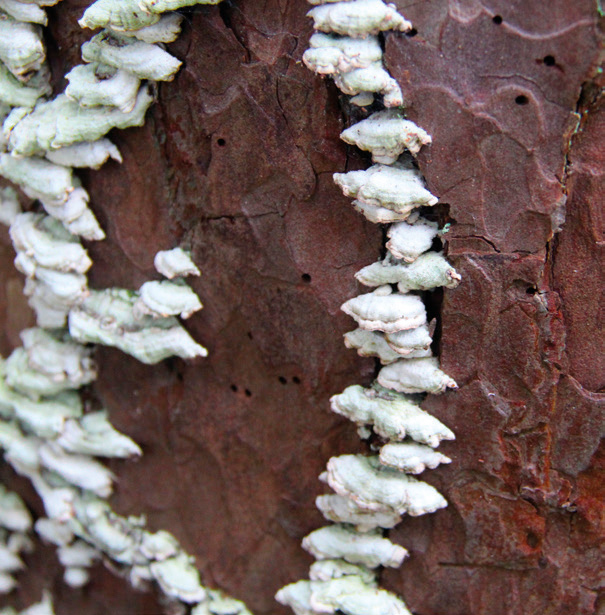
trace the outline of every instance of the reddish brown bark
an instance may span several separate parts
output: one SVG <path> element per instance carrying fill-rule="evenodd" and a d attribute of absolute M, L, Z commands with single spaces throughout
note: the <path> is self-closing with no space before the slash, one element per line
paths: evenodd
<path fill-rule="evenodd" d="M 338 140 L 349 111 L 330 82 L 313 75 L 299 62 L 311 32 L 305 1 L 226 0 L 221 6 L 190 10 L 184 34 L 170 49 L 186 63 L 173 83 L 162 85 L 145 127 L 113 135 L 126 160 L 82 176 L 108 240 L 90 245 L 92 287 L 120 286 L 135 288 L 155 274 L 151 263 L 156 250 L 189 244 L 204 275 L 191 282 L 206 307 L 186 324 L 194 337 L 209 348 L 211 356 L 194 364 L 170 359 L 152 368 L 109 348 L 96 351 L 101 373 L 93 391 L 108 408 L 112 421 L 144 447 L 142 461 L 112 464 L 120 480 L 112 503 L 121 514 L 146 514 L 151 527 L 170 529 L 196 558 L 205 582 L 245 600 L 256 613 L 283 613 L 272 597 L 280 586 L 306 576 L 311 559 L 300 547 L 300 538 L 323 522 L 312 501 L 322 488 L 317 478 L 330 455 L 364 450 L 353 425 L 329 413 L 328 398 L 350 384 L 371 382 L 376 365 L 344 349 L 341 335 L 353 325 L 339 310 L 340 303 L 359 292 L 352 273 L 381 255 L 382 230 L 364 221 L 332 183 L 330 173 L 367 166 L 367 158 Z M 454 463 L 422 475 L 444 493 L 451 505 L 434 515 L 404 521 L 390 536 L 412 552 L 402 569 L 382 574 L 385 586 L 403 594 L 411 610 L 420 615 L 600 614 L 598 545 L 603 529 L 602 433 L 605 380 L 603 321 L 604 223 L 601 203 L 605 112 L 594 86 L 599 40 L 596 7 L 592 1 L 439 0 L 410 3 L 399 1 L 397 6 L 415 25 L 417 36 L 386 36 L 386 65 L 404 89 L 408 116 L 433 135 L 433 145 L 420 155 L 420 168 L 453 223 L 447 242 L 449 257 L 464 278 L 458 289 L 443 294 L 439 349 L 444 369 L 461 384 L 459 391 L 428 399 L 424 406 L 455 430 L 458 440 L 443 447 Z M 102 572 L 83 593 L 59 589 L 58 613 L 160 612 L 152 597 L 133 593 L 121 582 Z M 2 231 L 0 302 L 2 352 L 18 343 L 17 331 L 28 323 L 6 233 Z M 56 77 L 77 61 L 77 46 L 85 37 L 75 22 L 88 2 L 77 0 L 53 8 L 50 47 Z M 22 579 L 22 597 L 27 604 L 47 578 L 58 590 L 61 571 L 47 552 Z"/>

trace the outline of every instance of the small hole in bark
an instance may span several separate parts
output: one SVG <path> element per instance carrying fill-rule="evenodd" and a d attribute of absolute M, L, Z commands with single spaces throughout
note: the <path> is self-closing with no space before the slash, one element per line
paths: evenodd
<path fill-rule="evenodd" d="M 287 383 L 287 379 L 285 377 L 281 376 L 279 376 L 278 380 L 282 385 L 286 385 Z"/>
<path fill-rule="evenodd" d="M 548 561 L 546 560 L 547 559 L 543 557 L 538 560 L 538 566 L 542 569 L 546 568 L 548 565 Z"/>
<path fill-rule="evenodd" d="M 498 15 L 495 15 L 492 19 L 493 23 L 497 25 L 501 25 L 503 23 L 503 19 L 502 16 Z"/>
<path fill-rule="evenodd" d="M 233 383 L 230 387 L 231 391 L 236 392 L 238 391 L 238 387 L 234 384 Z"/>
<path fill-rule="evenodd" d="M 550 55 L 548 55 L 543 58 L 543 61 L 546 66 L 554 66 L 556 62 L 554 56 Z"/>
<path fill-rule="evenodd" d="M 302 281 L 306 283 L 310 283 L 311 281 L 311 277 L 310 275 L 305 273 L 306 274 L 302 274 L 301 277 Z"/>
<path fill-rule="evenodd" d="M 295 375 L 292 379 L 292 382 L 296 384 L 300 384 L 301 380 L 296 376 Z"/>
<path fill-rule="evenodd" d="M 526 293 L 529 295 L 534 295 L 538 292 L 537 288 L 531 286 L 526 289 Z"/>
<path fill-rule="evenodd" d="M 539 538 L 534 532 L 530 531 L 528 531 L 526 537 L 526 541 L 529 547 L 533 549 L 535 549 L 539 544 Z"/>
<path fill-rule="evenodd" d="M 247 337 L 251 340 L 253 339 L 253 335 L 251 331 L 247 332 Z"/>
<path fill-rule="evenodd" d="M 519 105 L 527 105 L 529 102 L 529 100 L 527 96 L 524 95 L 520 95 L 515 98 L 515 103 Z"/>
<path fill-rule="evenodd" d="M 226 144 L 226 143 L 225 139 L 221 138 L 220 138 L 218 139 L 217 140 L 217 145 L 221 147 L 225 146 Z"/>
<path fill-rule="evenodd" d="M 248 389 L 244 389 L 246 390 L 244 392 L 247 397 L 251 397 L 252 396 L 252 392 Z"/>
<path fill-rule="evenodd" d="M 411 38 L 417 35 L 418 33 L 419 32 L 415 29 L 417 28 L 412 28 L 405 33 L 406 35 L 407 36 Z"/>

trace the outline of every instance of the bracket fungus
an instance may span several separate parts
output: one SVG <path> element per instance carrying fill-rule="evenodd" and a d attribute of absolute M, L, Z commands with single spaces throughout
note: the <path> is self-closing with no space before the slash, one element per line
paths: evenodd
<path fill-rule="evenodd" d="M 369 36 L 364 39 L 358 39 L 321 33 L 315 33 L 309 41 L 310 47 L 303 53 L 303 61 L 308 68 L 319 74 L 326 75 L 342 74 L 358 68 L 367 68 L 382 60 L 383 53 L 378 38 L 374 36 Z"/>
<path fill-rule="evenodd" d="M 421 474 L 426 468 L 434 469 L 443 463 L 447 464 L 451 463 L 451 459 L 428 446 L 410 442 L 399 442 L 395 443 L 387 443 L 380 448 L 379 455 L 379 459 L 381 464 L 397 469 L 406 473 L 415 474 Z"/>
<path fill-rule="evenodd" d="M 386 365 L 394 362 L 402 358 L 402 354 L 398 352 L 386 341 L 385 337 L 382 333 L 374 331 L 369 331 L 359 328 L 344 335 L 346 348 L 355 348 L 361 357 L 375 356 L 380 359 L 381 364 Z M 423 348 L 411 350 L 406 354 L 406 358 L 414 358 L 431 356 L 430 348 Z"/>
<path fill-rule="evenodd" d="M 454 389 L 458 388 L 456 382 L 439 368 L 439 362 L 437 358 L 431 358 L 403 359 L 382 368 L 377 377 L 377 382 L 386 388 L 402 393 L 430 393 L 437 394 L 442 393 L 449 388 Z"/>
<path fill-rule="evenodd" d="M 191 254 L 179 247 L 165 251 L 159 251 L 155 256 L 154 261 L 154 265 L 156 269 L 160 274 L 169 279 L 179 276 L 187 276 L 191 275 L 200 276 L 200 271 L 191 259 Z"/>
<path fill-rule="evenodd" d="M 397 214 L 407 217 L 417 207 L 436 205 L 438 199 L 425 188 L 423 178 L 416 169 L 404 166 L 374 165 L 367 170 L 355 171 L 334 174 L 334 181 L 342 190 L 344 194 L 355 198 L 357 202 L 388 209 Z"/>
<path fill-rule="evenodd" d="M 82 28 L 96 29 L 101 28 L 110 28 L 117 31 L 137 30 L 154 24 L 160 19 L 159 15 L 151 13 L 140 7 L 138 0 L 95 0 L 85 11 L 78 23 Z"/>
<path fill-rule="evenodd" d="M 386 4 L 381 0 L 349 0 L 347 1 L 330 3 L 313 8 L 306 14 L 314 20 L 314 28 L 321 31 L 361 38 L 387 30 L 407 31 L 412 27 L 411 23 L 405 20 L 396 10 L 393 5 Z"/>
<path fill-rule="evenodd" d="M 341 306 L 342 311 L 354 318 L 361 328 L 371 331 L 377 330 L 389 333 L 418 327 L 426 323 L 426 311 L 421 298 L 415 295 L 393 293 L 390 286 L 386 285 L 378 287 L 374 292 L 361 295 L 350 299 Z"/>
<path fill-rule="evenodd" d="M 174 317 L 161 317 L 141 316 L 137 319 L 134 309 L 138 298 L 135 292 L 117 288 L 100 291 L 91 291 L 87 297 L 70 311 L 68 319 L 70 333 L 73 338 L 83 343 L 95 343 L 115 347 L 145 363 L 151 364 L 156 363 L 170 356 L 178 356 L 182 358 L 193 358 L 207 355 L 206 349 L 196 343 Z"/>
<path fill-rule="evenodd" d="M 158 81 L 171 81 L 181 66 L 181 62 L 156 45 L 107 31 L 102 31 L 82 46 L 82 58 L 87 62 L 93 62 L 111 66 L 117 69 L 126 71 L 141 79 L 146 79 Z"/>
<path fill-rule="evenodd" d="M 398 222 L 391 225 L 387 231 L 387 235 L 389 239 L 386 244 L 387 249 L 394 257 L 410 263 L 417 259 L 419 256 L 431 248 L 434 240 L 438 233 L 438 224 L 424 219 L 412 214 L 407 221 Z"/>
<path fill-rule="evenodd" d="M 342 455 L 330 459 L 327 464 L 326 471 L 321 477 L 337 494 L 352 499 L 360 508 L 372 511 L 393 510 L 401 515 L 406 513 L 412 516 L 417 516 L 435 511 L 446 506 L 447 502 L 435 488 L 428 484 L 413 478 L 402 472 L 391 469 L 380 464 L 378 457 L 368 457 L 361 455 Z"/>
<path fill-rule="evenodd" d="M 65 92 L 66 97 L 76 102 L 82 107 L 115 107 L 123 113 L 129 113 L 135 106 L 140 86 L 140 79 L 135 75 L 127 71 L 95 63 L 76 65 L 65 77 L 68 82 Z"/>
<path fill-rule="evenodd" d="M 355 274 L 355 278 L 364 285 L 372 287 L 382 286 L 388 284 L 397 284 L 399 293 L 405 293 L 418 290 L 422 291 L 431 290 L 439 287 L 456 288 L 461 280 L 460 276 L 445 258 L 442 253 L 431 251 L 421 255 L 411 263 L 399 262 L 388 253 L 385 259 L 367 266 Z"/>
<path fill-rule="evenodd" d="M 302 546 L 318 560 L 339 558 L 353 564 L 360 564 L 370 568 L 375 568 L 379 566 L 398 567 L 407 555 L 407 551 L 402 547 L 393 543 L 377 532 L 359 533 L 345 525 L 336 524 L 315 530 L 303 539 Z"/>
<path fill-rule="evenodd" d="M 388 109 L 373 114 L 369 117 L 351 126 L 341 133 L 341 139 L 350 145 L 354 145 L 362 150 L 371 152 L 373 162 L 388 165 L 395 163 L 401 154 L 406 150 L 415 155 L 419 152 L 423 145 L 431 144 L 431 137 L 425 131 L 409 120 L 404 119 L 399 109 Z"/>

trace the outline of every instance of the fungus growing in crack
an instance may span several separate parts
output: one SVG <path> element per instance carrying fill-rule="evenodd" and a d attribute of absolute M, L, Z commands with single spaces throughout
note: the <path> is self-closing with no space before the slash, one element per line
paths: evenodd
<path fill-rule="evenodd" d="M 408 442 L 399 442 L 397 443 L 387 443 L 380 448 L 379 455 L 380 463 L 386 466 L 392 467 L 403 472 L 411 474 L 421 474 L 426 468 L 434 469 L 441 464 L 447 464 L 451 463 L 451 459 L 428 446 L 420 444 Z"/>
<path fill-rule="evenodd" d="M 385 244 L 390 253 L 396 258 L 404 261 L 410 263 L 414 261 L 422 254 L 431 248 L 433 241 L 438 234 L 438 224 L 424 219 L 413 213 L 406 221 L 398 222 L 390 226 L 386 233 L 390 240 Z"/>
<path fill-rule="evenodd" d="M 455 440 L 454 433 L 437 419 L 420 408 L 410 397 L 382 387 L 378 385 L 365 389 L 357 384 L 348 387 L 341 393 L 332 397 L 330 401 L 332 410 L 336 413 L 346 417 L 360 426 L 371 425 L 376 433 L 385 438 L 393 440 L 402 440 L 407 437 L 432 447 L 437 447 L 442 440 Z"/>
<path fill-rule="evenodd" d="M 333 76 L 335 84 L 345 94 L 353 96 L 364 95 L 359 99 L 354 98 L 350 101 L 359 106 L 364 106 L 372 101 L 367 100 L 367 94 L 376 93 L 383 95 L 383 104 L 387 107 L 400 107 L 403 103 L 403 96 L 400 88 L 397 83 L 383 67 L 381 62 L 377 62 L 366 68 L 357 68 L 345 73 L 337 73 Z"/>
<path fill-rule="evenodd" d="M 389 333 L 418 327 L 426 323 L 426 310 L 420 297 L 413 295 L 393 293 L 391 287 L 387 285 L 378 288 L 373 292 L 357 296 L 344 303 L 341 307 L 342 311 L 354 318 L 361 328 L 371 331 L 377 330 Z"/>
<path fill-rule="evenodd" d="M 458 388 L 456 382 L 439 368 L 438 358 L 403 359 L 382 368 L 377 377 L 377 382 L 386 388 L 403 393 L 427 393 L 440 394 L 449 388 L 454 389 Z"/>
<path fill-rule="evenodd" d="M 430 325 L 423 325 L 414 329 L 394 332 L 385 334 L 385 340 L 391 348 L 404 358 L 420 358 L 417 353 L 429 349 L 432 342 L 432 334 L 435 324 L 434 320 Z"/>
<path fill-rule="evenodd" d="M 373 263 L 365 267 L 355 274 L 355 278 L 364 285 L 372 287 L 382 286 L 386 284 L 397 284 L 398 290 L 402 294 L 418 290 L 424 291 L 434 289 L 438 287 L 456 288 L 462 278 L 440 252 L 429 251 L 421 255 L 411 263 L 401 262 L 388 253 L 384 260 Z"/>
<path fill-rule="evenodd" d="M 362 579 L 367 585 L 375 585 L 377 578 L 377 571 L 364 566 L 350 563 L 342 559 L 327 559 L 314 562 L 310 567 L 309 574 L 309 578 L 313 581 L 325 581 L 350 576 L 356 576 Z"/>
<path fill-rule="evenodd" d="M 73 338 L 83 343 L 95 343 L 115 347 L 145 363 L 152 364 L 171 356 L 178 356 L 182 358 L 193 358 L 207 355 L 206 349 L 196 343 L 174 317 L 158 318 L 143 316 L 136 318 L 133 310 L 139 296 L 132 291 L 114 288 L 101 291 L 91 291 L 88 297 L 70 311 L 68 320 L 70 333 Z"/>
<path fill-rule="evenodd" d="M 76 102 L 83 108 L 104 106 L 117 108 L 123 113 L 129 113 L 135 106 L 140 85 L 140 79 L 126 70 L 120 70 L 108 66 L 92 63 L 75 66 L 65 77 L 69 81 L 64 93 L 66 97 Z"/>
<path fill-rule="evenodd" d="M 367 510 L 360 507 L 351 499 L 335 494 L 327 494 L 316 497 L 316 506 L 327 520 L 337 523 L 342 523 L 351 525 L 359 532 L 365 533 L 377 528 L 390 529 L 396 526 L 401 520 L 401 516 L 397 511 L 385 509 L 383 510 Z"/>
<path fill-rule="evenodd" d="M 135 318 L 147 315 L 155 317 L 179 316 L 185 320 L 203 307 L 196 293 L 182 280 L 175 281 L 150 281 L 143 284 L 139 290 L 139 297 L 133 307 Z"/>
<path fill-rule="evenodd" d="M 422 177 L 416 169 L 397 164 L 392 166 L 382 165 L 374 165 L 367 170 L 353 171 L 346 173 L 334 173 L 334 182 L 340 186 L 345 196 L 354 197 L 360 203 L 388 209 L 397 214 L 408 216 L 417 207 L 436 205 L 438 199 L 425 188 Z"/>
<path fill-rule="evenodd" d="M 312 532 L 303 539 L 302 546 L 318 560 L 339 558 L 354 564 L 360 564 L 370 568 L 375 568 L 379 566 L 398 567 L 407 555 L 407 550 L 385 538 L 378 532 L 359 533 L 345 525 L 336 524 L 320 528 Z"/>
<path fill-rule="evenodd" d="M 344 334 L 345 344 L 346 348 L 355 348 L 360 356 L 365 357 L 375 356 L 379 358 L 382 364 L 385 365 L 392 363 L 402 358 L 402 355 L 391 347 L 387 342 L 383 334 L 378 332 L 359 329 Z M 424 357 L 431 356 L 430 348 L 424 348 L 416 350 L 411 350 L 406 356 L 410 358 L 415 357 Z"/>
<path fill-rule="evenodd" d="M 320 477 L 339 495 L 349 498 L 361 508 L 371 511 L 389 510 L 396 511 L 401 515 L 406 513 L 412 516 L 417 516 L 433 512 L 447 506 L 447 502 L 435 488 L 428 484 L 413 478 L 402 472 L 390 469 L 380 464 L 378 457 L 368 457 L 361 455 L 343 455 L 329 459 L 326 471 Z"/>
<path fill-rule="evenodd" d="M 310 47 L 303 53 L 303 61 L 309 69 L 319 74 L 326 75 L 345 73 L 354 69 L 369 67 L 382 60 L 382 50 L 377 36 L 369 36 L 363 40 L 320 33 L 315 33 L 309 41 Z"/>
<path fill-rule="evenodd" d="M 155 24 L 160 19 L 159 15 L 150 13 L 140 7 L 138 0 L 95 0 L 85 11 L 78 23 L 82 28 L 96 29 L 101 28 L 109 28 L 116 31 L 122 31 L 137 30 Z"/>
<path fill-rule="evenodd" d="M 405 20 L 392 5 L 387 5 L 381 0 L 345 0 L 345 1 L 326 4 L 312 9 L 306 14 L 314 20 L 314 29 L 326 32 L 334 32 L 338 34 L 361 38 L 387 30 L 407 31 L 412 27 L 411 23 Z"/>
<path fill-rule="evenodd" d="M 355 124 L 341 133 L 341 139 L 350 145 L 354 145 L 365 151 L 371 151 L 373 162 L 389 165 L 395 162 L 406 149 L 415 156 L 423 146 L 431 143 L 431 136 L 411 121 L 404 119 L 400 110 L 390 109 L 375 113 L 366 119 Z"/>
<path fill-rule="evenodd" d="M 125 36 L 107 31 L 103 31 L 82 45 L 82 57 L 84 61 L 108 65 L 120 70 L 124 70 L 133 74 L 140 79 L 147 79 L 157 81 L 171 81 L 181 66 L 181 62 L 158 46 Z"/>
<path fill-rule="evenodd" d="M 196 265 L 192 261 L 190 252 L 184 250 L 178 247 L 171 250 L 163 251 L 159 251 L 155 256 L 154 261 L 154 265 L 156 269 L 160 274 L 169 279 L 176 277 L 184 277 L 190 275 L 199 276 L 200 272 Z"/>
<path fill-rule="evenodd" d="M 17 494 L 7 490 L 4 486 L 0 484 L 0 527 L 12 532 L 24 533 L 28 531 L 32 528 L 32 517 L 21 497 Z"/>

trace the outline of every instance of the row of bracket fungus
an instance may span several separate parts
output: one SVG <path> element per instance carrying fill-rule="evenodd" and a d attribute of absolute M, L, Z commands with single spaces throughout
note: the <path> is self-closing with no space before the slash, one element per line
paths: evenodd
<path fill-rule="evenodd" d="M 439 394 L 457 386 L 454 380 L 442 371 L 431 350 L 435 322 L 429 323 L 422 295 L 439 287 L 456 288 L 461 278 L 441 252 L 432 250 L 435 240 L 448 230 L 421 215 L 439 201 L 426 187 L 413 158 L 422 147 L 431 143 L 431 136 L 403 116 L 401 90 L 383 66 L 379 32 L 410 29 L 412 25 L 382 0 L 309 0 L 318 6 L 309 12 L 319 32 L 311 36 L 311 47 L 302 57 L 307 66 L 321 75 L 331 75 L 337 86 L 359 106 L 373 105 L 375 94 L 382 94 L 383 109 L 342 131 L 342 140 L 370 153 L 374 164 L 369 169 L 335 174 L 334 179 L 345 195 L 354 198 L 353 206 L 373 223 L 391 224 L 388 229 L 387 256 L 356 273 L 358 282 L 375 290 L 345 301 L 341 309 L 357 321 L 358 328 L 345 334 L 345 344 L 365 357 L 376 357 L 383 366 L 369 389 L 355 384 L 331 399 L 332 410 L 357 424 L 360 437 L 370 440 L 374 455 L 349 454 L 331 458 L 320 478 L 336 493 L 318 496 L 316 505 L 331 525 L 316 530 L 303 539 L 303 547 L 319 561 L 311 566 L 310 578 L 287 585 L 276 594 L 277 601 L 290 606 L 297 615 L 343 612 L 348 615 L 373 613 L 410 614 L 402 599 L 377 587 L 378 568 L 400 566 L 408 552 L 383 535 L 400 522 L 402 515 L 416 516 L 434 512 L 448 504 L 435 488 L 414 476 L 452 460 L 435 450 L 442 440 L 454 440 L 453 431 L 418 406 L 426 393 Z"/>
<path fill-rule="evenodd" d="M 3 121 L 0 158 L 0 174 L 45 208 L 22 212 L 17 192 L 7 186 L 0 193 L 0 221 L 10 226 L 9 233 L 16 253 L 15 266 L 26 276 L 25 291 L 39 326 L 21 331 L 22 344 L 6 360 L 0 359 L 0 450 L 17 473 L 30 479 L 47 513 L 32 525 L 42 539 L 56 546 L 66 583 L 76 588 L 88 583 L 90 567 L 100 560 L 140 589 L 155 583 L 179 612 L 192 607 L 194 615 L 248 614 L 245 604 L 202 586 L 195 562 L 168 531 L 148 532 L 144 517 L 123 517 L 114 513 L 106 500 L 113 490 L 115 477 L 100 459 L 141 456 L 139 445 L 112 427 L 107 410 L 80 396 L 79 389 L 93 383 L 97 376 L 91 343 L 113 346 L 148 364 L 173 356 L 188 358 L 206 356 L 207 351 L 190 337 L 177 318 L 188 318 L 203 306 L 183 277 L 200 274 L 187 251 L 177 248 L 156 254 L 156 270 L 167 279 L 147 281 L 138 291 L 116 288 L 90 290 L 86 275 L 93 262 L 79 239 L 100 240 L 106 236 L 88 206 L 89 196 L 74 172 L 79 167 L 99 168 L 110 159 L 122 162 L 119 150 L 104 136 L 110 129 L 142 125 L 152 99 L 150 81 L 172 80 L 181 63 L 162 48 L 178 36 L 183 16 L 164 12 L 195 4 L 216 4 L 219 0 L 98 0 L 86 10 L 79 24 L 89 28 L 106 28 L 82 46 L 85 63 L 70 70 L 66 91 L 51 100 L 41 27 L 47 22 L 42 6 L 55 4 L 59 0 L 0 0 L 0 102 Z M 0 491 L 0 592 L 8 592 L 16 585 L 11 575 L 23 566 L 17 551 L 30 544 L 22 538 L 33 522 L 14 495 Z M 23 612 L 29 615 L 52 615 L 51 599 L 47 598 Z"/>

